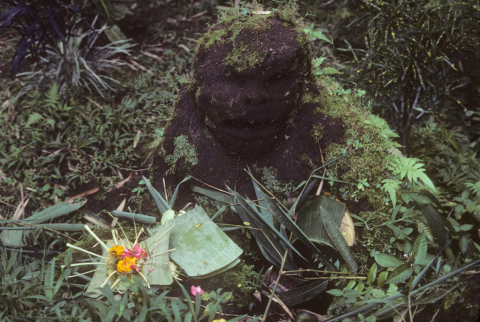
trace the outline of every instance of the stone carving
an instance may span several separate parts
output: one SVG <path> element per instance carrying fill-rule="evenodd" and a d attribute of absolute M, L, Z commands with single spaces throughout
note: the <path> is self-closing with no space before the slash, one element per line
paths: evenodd
<path fill-rule="evenodd" d="M 274 193 L 285 195 L 291 192 L 293 186 L 306 178 L 315 166 L 321 164 L 319 148 L 324 149 L 333 142 L 339 141 L 343 134 L 342 122 L 320 112 L 320 104 L 308 101 L 307 97 L 315 97 L 318 93 L 311 72 L 310 41 L 295 20 L 292 13 L 278 11 L 269 15 L 242 16 L 229 18 L 213 27 L 199 42 L 193 65 L 193 76 L 189 84 L 182 89 L 175 106 L 175 116 L 165 132 L 162 157 L 157 157 L 157 179 L 166 176 L 169 183 L 176 184 L 188 174 L 204 181 L 211 185 L 223 188 L 225 184 L 242 192 L 251 192 L 251 180 L 244 170 L 248 165 L 260 180 L 267 181 Z"/>

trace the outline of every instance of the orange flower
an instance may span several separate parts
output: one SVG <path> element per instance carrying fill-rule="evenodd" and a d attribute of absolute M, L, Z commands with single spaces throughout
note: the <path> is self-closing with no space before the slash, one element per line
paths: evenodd
<path fill-rule="evenodd" d="M 123 255 L 124 247 L 122 246 L 116 245 L 110 248 L 110 253 L 112 253 L 115 257 L 120 258 L 122 258 L 122 253 Z"/>
<path fill-rule="evenodd" d="M 124 259 L 119 261 L 117 265 L 117 271 L 120 273 L 129 273 L 133 270 L 137 272 L 138 268 L 136 265 L 137 258 L 135 257 L 125 257 Z"/>

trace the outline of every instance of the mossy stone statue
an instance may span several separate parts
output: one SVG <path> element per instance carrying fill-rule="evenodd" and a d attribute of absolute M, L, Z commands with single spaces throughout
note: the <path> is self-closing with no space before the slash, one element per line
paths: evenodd
<path fill-rule="evenodd" d="M 244 170 L 249 166 L 257 178 L 276 194 L 285 197 L 321 163 L 320 149 L 325 150 L 330 144 L 340 142 L 344 132 L 342 121 L 322 112 L 320 103 L 304 101 L 308 95 L 317 97 L 319 93 L 311 71 L 311 51 L 309 39 L 290 12 L 277 11 L 267 15 L 235 16 L 225 19 L 210 30 L 199 42 L 194 59 L 192 80 L 182 90 L 175 106 L 174 118 L 166 129 L 161 156 L 156 159 L 157 171 L 155 181 L 158 185 L 165 176 L 168 182 L 174 185 L 186 176 L 191 175 L 213 186 L 222 188 L 226 185 L 244 193 L 253 193 L 251 179 Z"/>

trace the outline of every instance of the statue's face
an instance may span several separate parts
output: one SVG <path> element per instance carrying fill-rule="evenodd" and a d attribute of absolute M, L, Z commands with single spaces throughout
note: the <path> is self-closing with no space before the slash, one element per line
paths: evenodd
<path fill-rule="evenodd" d="M 300 63 L 298 52 L 301 48 L 299 44 L 294 42 L 299 45 L 295 48 L 276 43 L 273 47 L 265 47 L 265 58 L 262 63 L 254 67 L 240 71 L 234 66 L 225 66 L 225 52 L 219 54 L 220 50 L 207 52 L 200 64 L 196 62 L 197 67 L 195 77 L 200 78 L 200 86 L 196 88 L 196 100 L 201 116 L 205 118 L 206 125 L 218 141 L 231 152 L 247 156 L 254 156 L 263 154 L 275 147 L 279 140 L 285 137 L 283 133 L 288 119 L 298 105 L 301 92 L 301 77 L 297 67 Z M 267 43 L 270 34 L 267 32 L 256 38 L 256 42 Z M 291 37 L 296 37 L 295 33 L 291 31 Z"/>

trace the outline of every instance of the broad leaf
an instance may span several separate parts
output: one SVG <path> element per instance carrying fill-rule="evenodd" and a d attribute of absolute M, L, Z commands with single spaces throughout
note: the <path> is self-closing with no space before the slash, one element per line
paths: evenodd
<path fill-rule="evenodd" d="M 397 267 L 394 271 L 390 273 L 389 277 L 386 283 L 393 284 L 397 284 L 406 281 L 411 276 L 413 272 L 413 268 L 411 265 L 407 264 L 403 264 L 403 265 Z"/>
<path fill-rule="evenodd" d="M 290 306 L 302 303 L 307 301 L 311 299 L 317 295 L 325 291 L 327 287 L 328 281 L 322 280 L 318 280 L 311 283 L 305 284 L 295 289 L 289 291 L 281 292 L 275 292 L 278 297 L 285 305 Z"/>
<path fill-rule="evenodd" d="M 321 216 L 322 211 L 329 213 L 338 228 L 339 227 L 345 212 L 345 204 L 331 199 L 326 196 L 322 196 L 308 202 L 299 209 L 297 223 L 298 226 L 312 242 L 325 244 L 334 247 L 322 221 Z"/>
<path fill-rule="evenodd" d="M 378 253 L 374 254 L 375 259 L 378 264 L 383 267 L 390 267 L 395 268 L 399 266 L 404 264 L 405 263 L 401 260 L 393 256 L 388 254 L 383 254 Z"/>
<path fill-rule="evenodd" d="M 434 208 L 428 205 L 421 204 L 417 203 L 417 207 L 423 212 L 423 214 L 427 220 L 428 224 L 437 243 L 442 247 L 446 245 L 447 241 L 447 237 L 448 235 L 442 218 Z"/>
<path fill-rule="evenodd" d="M 371 267 L 369 271 L 367 282 L 367 284 L 371 284 L 375 281 L 377 273 L 377 265 L 375 262 Z"/>
<path fill-rule="evenodd" d="M 355 274 L 358 269 L 358 265 L 356 261 L 353 253 L 350 249 L 338 226 L 327 211 L 321 211 L 321 217 L 326 229 L 328 234 L 337 250 L 341 255 L 350 271 Z"/>
<path fill-rule="evenodd" d="M 425 258 L 427 254 L 428 245 L 425 236 L 421 233 L 416 239 L 413 244 L 412 249 L 412 254 L 415 259 L 415 264 L 420 264 Z"/>

